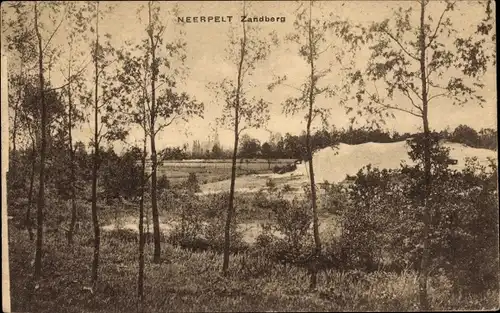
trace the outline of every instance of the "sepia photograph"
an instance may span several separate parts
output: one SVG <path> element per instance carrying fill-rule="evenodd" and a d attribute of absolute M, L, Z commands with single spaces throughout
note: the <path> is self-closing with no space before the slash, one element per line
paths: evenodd
<path fill-rule="evenodd" d="M 498 160 L 496 54 L 496 2 L 491 0 L 314 0 L 306 1 L 5 1 L 1 3 L 2 308 L 4 312 L 118 313 L 125 312 L 246 312 L 479 311 L 500 310 Z"/>

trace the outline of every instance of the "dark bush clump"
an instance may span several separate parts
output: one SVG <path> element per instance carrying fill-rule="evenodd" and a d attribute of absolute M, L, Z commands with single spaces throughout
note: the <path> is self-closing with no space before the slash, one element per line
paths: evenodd
<path fill-rule="evenodd" d="M 431 245 L 430 249 L 431 261 L 430 269 L 431 274 L 441 273 L 449 277 L 454 283 L 455 290 L 467 290 L 471 292 L 480 292 L 486 289 L 498 289 L 498 237 L 496 231 L 498 218 L 497 169 L 493 162 L 489 170 L 485 166 L 481 166 L 474 160 L 468 160 L 464 171 L 455 171 L 448 168 L 448 151 L 441 148 L 435 139 L 432 149 L 432 188 L 427 203 L 431 212 Z M 348 268 L 371 270 L 383 268 L 389 268 L 400 271 L 407 268 L 418 270 L 422 253 L 423 172 L 422 159 L 422 144 L 418 140 L 410 143 L 412 150 L 410 155 L 416 162 L 415 166 L 404 166 L 399 170 L 390 171 L 373 168 L 369 166 L 359 171 L 348 192 L 349 202 L 341 208 L 342 233 L 338 241 L 329 250 L 341 264 Z M 339 197 L 339 194 L 330 190 L 332 197 Z"/>

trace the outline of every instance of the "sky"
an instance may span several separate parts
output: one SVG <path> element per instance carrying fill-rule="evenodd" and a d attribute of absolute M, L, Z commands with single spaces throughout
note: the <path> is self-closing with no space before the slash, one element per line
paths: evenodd
<path fill-rule="evenodd" d="M 194 118 L 187 122 L 178 122 L 158 134 L 157 145 L 158 149 L 168 146 L 175 146 L 187 143 L 191 145 L 194 140 L 205 141 L 217 127 L 219 139 L 225 148 L 232 148 L 232 132 L 216 125 L 216 118 L 221 115 L 222 105 L 207 85 L 219 81 L 225 77 L 236 78 L 237 68 L 228 60 L 229 30 L 241 32 L 240 14 L 242 2 L 188 1 L 177 3 L 181 17 L 208 16 L 233 16 L 231 23 L 179 23 L 176 16 L 168 12 L 176 3 L 160 2 L 161 9 L 167 29 L 164 40 L 178 39 L 179 29 L 184 32 L 183 38 L 187 45 L 185 65 L 188 69 L 186 78 L 178 82 L 178 91 L 185 91 L 205 104 L 204 118 Z M 282 114 L 282 104 L 287 97 L 297 95 L 292 87 L 280 86 L 271 92 L 266 87 L 278 76 L 287 75 L 289 85 L 299 87 L 307 77 L 308 69 L 307 64 L 299 55 L 297 46 L 284 41 L 285 36 L 293 31 L 294 13 L 300 3 L 289 1 L 270 1 L 260 2 L 252 1 L 246 5 L 250 16 L 285 17 L 285 22 L 254 23 L 260 28 L 259 37 L 266 39 L 269 32 L 275 31 L 280 41 L 279 46 L 272 46 L 271 53 L 266 60 L 258 64 L 254 73 L 247 81 L 249 93 L 269 101 L 271 117 L 265 128 L 248 130 L 248 134 L 266 142 L 271 132 L 300 134 L 306 127 L 303 111 L 293 117 Z M 455 107 L 445 100 L 435 102 L 430 109 L 430 123 L 432 128 L 439 130 L 448 127 L 452 129 L 460 124 L 466 124 L 478 130 L 485 127 L 496 128 L 496 70 L 491 66 L 483 80 L 485 87 L 478 92 L 487 99 L 482 109 L 474 102 L 461 107 Z M 372 22 L 390 18 L 392 10 L 412 6 L 416 9 L 418 3 L 407 1 L 328 1 L 318 3 L 312 16 L 327 21 L 332 19 L 330 12 L 343 19 L 368 26 Z M 144 2 L 123 2 L 115 2 L 113 12 L 107 15 L 100 27 L 101 32 L 111 34 L 113 45 L 123 45 L 126 40 L 137 41 L 145 37 L 145 25 L 138 20 L 137 10 Z M 462 34 L 470 33 L 483 14 L 482 8 L 474 1 L 459 1 L 458 10 L 451 15 L 457 30 Z M 339 104 L 339 98 L 328 98 L 320 97 L 317 101 L 319 106 L 331 109 L 330 124 L 338 128 L 349 127 L 349 116 Z M 390 131 L 412 132 L 420 130 L 421 121 L 417 118 L 404 113 L 396 113 L 396 119 L 388 119 L 384 128 Z M 331 49 L 323 54 L 317 64 L 320 69 L 328 66 L 342 43 L 332 37 Z M 334 65 L 330 74 L 324 77 L 320 84 L 333 85 L 342 80 L 343 74 L 338 66 Z M 62 47 L 61 60 L 65 57 L 66 30 L 62 27 L 51 41 L 51 46 Z M 141 141 L 142 132 L 136 128 L 131 128 L 129 137 L 124 144 L 114 144 L 120 149 Z M 87 122 L 76 131 L 75 139 L 87 142 L 93 131 Z M 435 24 L 443 7 L 443 1 L 434 1 L 430 10 Z M 64 78 L 55 69 L 49 74 L 54 86 L 64 85 Z M 367 49 L 356 54 L 356 63 L 363 64 L 367 59 Z M 86 45 L 82 43 L 81 48 L 85 51 Z M 145 10 L 139 15 L 145 18 Z M 451 40 L 444 40 L 445 44 L 450 44 Z"/>

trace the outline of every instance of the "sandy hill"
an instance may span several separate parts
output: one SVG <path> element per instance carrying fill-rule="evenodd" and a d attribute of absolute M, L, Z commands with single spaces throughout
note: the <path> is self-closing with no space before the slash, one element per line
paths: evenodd
<path fill-rule="evenodd" d="M 409 147 L 405 141 L 390 143 L 375 143 L 371 142 L 357 145 L 341 144 L 336 148 L 327 148 L 317 151 L 313 156 L 315 176 L 318 183 L 326 180 L 329 182 L 339 183 L 345 179 L 347 175 L 354 175 L 363 167 L 371 163 L 373 167 L 389 169 L 395 169 L 399 168 L 401 163 L 413 164 L 408 155 Z M 496 151 L 485 149 L 472 148 L 458 143 L 444 142 L 443 146 L 450 148 L 450 157 L 458 161 L 456 165 L 449 166 L 453 169 L 462 170 L 465 166 L 465 160 L 469 157 L 477 157 L 479 162 L 483 165 L 489 165 L 488 158 L 492 158 L 498 160 Z M 308 175 L 308 163 L 298 165 L 295 175 Z"/>

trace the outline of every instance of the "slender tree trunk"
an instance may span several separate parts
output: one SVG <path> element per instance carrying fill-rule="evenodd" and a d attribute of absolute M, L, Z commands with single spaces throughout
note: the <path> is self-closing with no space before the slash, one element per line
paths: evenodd
<path fill-rule="evenodd" d="M 148 244 L 150 241 L 150 218 L 149 220 L 150 215 L 148 207 L 146 207 L 145 217 L 146 221 L 146 233 L 149 235 L 147 235 L 149 239 L 147 241 Z"/>
<path fill-rule="evenodd" d="M 68 135 L 70 159 L 70 173 L 71 195 L 71 219 L 67 237 L 68 241 L 68 245 L 72 245 L 77 217 L 76 198 L 76 189 L 75 182 L 76 184 L 75 165 L 75 152 L 73 147 L 72 138 L 73 116 L 72 89 L 71 91 L 71 48 L 70 51 L 70 57 L 68 69 L 68 77 L 69 81 L 68 90 L 68 104 L 69 108 L 68 113 Z"/>
<path fill-rule="evenodd" d="M 155 51 L 156 49 L 154 41 L 152 19 L 151 15 L 152 13 L 151 2 L 148 3 L 149 11 L 149 25 L 148 34 L 150 39 L 152 59 L 151 68 L 152 75 L 151 82 L 151 98 L 150 121 L 150 133 L 152 170 L 151 181 L 151 198 L 153 222 L 154 240 L 154 254 L 153 263 L 159 263 L 161 258 L 160 232 L 159 225 L 159 216 L 157 204 L 157 159 L 155 143 L 156 133 L 155 135 L 156 101 L 156 79 L 158 70 L 158 66 L 156 63 Z"/>
<path fill-rule="evenodd" d="M 159 215 L 157 203 L 157 160 L 155 144 L 155 138 L 154 134 L 151 134 L 151 154 L 152 164 L 151 187 L 151 195 L 152 213 L 153 223 L 154 251 L 154 255 L 153 262 L 158 264 L 161 260 L 161 251 L 160 238 L 159 219 Z"/>
<path fill-rule="evenodd" d="M 227 276 L 228 272 L 230 248 L 230 232 L 234 209 L 234 197 L 237 161 L 237 154 L 239 135 L 239 115 L 242 79 L 243 71 L 242 73 L 244 59 L 246 52 L 246 28 L 243 22 L 243 37 L 241 45 L 240 59 L 238 69 L 237 86 L 235 104 L 234 137 L 234 145 L 232 158 L 231 179 L 230 191 L 227 215 L 225 226 L 225 238 L 224 245 L 223 266 L 222 270 L 224 276 Z M 245 2 L 244 4 L 243 15 L 245 15 Z"/>
<path fill-rule="evenodd" d="M 421 0 L 420 33 L 420 38 L 419 42 L 420 48 L 420 65 L 422 89 L 423 116 L 424 138 L 424 181 L 425 185 L 423 218 L 424 226 L 422 235 L 423 249 L 420 267 L 419 286 L 419 294 L 420 308 L 423 312 L 429 310 L 429 305 L 427 289 L 428 270 L 430 258 L 430 240 L 429 236 L 430 222 L 430 210 L 428 202 L 431 188 L 431 171 L 430 148 L 430 134 L 428 118 L 428 99 L 427 88 L 426 65 L 426 50 L 424 22 L 425 16 L 425 0 Z"/>
<path fill-rule="evenodd" d="M 40 278 L 42 270 L 42 259 L 43 237 L 43 214 L 45 203 L 45 163 L 47 139 L 46 137 L 47 133 L 47 110 L 45 100 L 45 84 L 43 70 L 43 52 L 42 39 L 38 25 L 38 4 L 35 2 L 34 8 L 35 12 L 35 30 L 38 40 L 39 58 L 38 56 L 39 78 L 39 87 L 41 107 L 41 139 L 40 154 L 39 177 L 39 188 L 37 206 L 37 231 L 36 246 L 34 270 L 34 278 L 36 282 Z"/>
<path fill-rule="evenodd" d="M 36 168 L 36 146 L 34 137 L 32 137 L 31 165 L 30 182 L 28 194 L 28 204 L 26 214 L 26 221 L 25 221 L 30 240 L 34 240 L 34 234 L 32 228 L 31 212 L 31 208 L 33 205 L 33 199 L 34 183 Z"/>
<path fill-rule="evenodd" d="M 14 118 L 12 132 L 12 150 L 14 161 L 13 159 L 14 166 L 18 165 L 16 164 L 17 158 L 16 159 L 17 153 L 17 149 L 16 145 L 17 141 L 17 127 L 18 113 L 17 113 L 19 106 L 16 106 L 14 110 Z M 19 92 L 20 94 L 22 93 L 20 92 Z"/>
<path fill-rule="evenodd" d="M 17 177 L 18 164 L 17 149 L 17 143 L 18 123 L 18 119 L 19 119 L 18 115 L 20 105 L 24 101 L 23 96 L 23 66 L 21 63 L 20 70 L 20 81 L 18 93 L 18 99 L 17 103 L 14 108 L 14 117 L 12 131 L 12 164 L 10 167 L 9 172 L 12 171 L 12 177 Z"/>
<path fill-rule="evenodd" d="M 12 169 L 14 173 L 13 177 L 16 177 L 17 167 L 17 142 L 18 120 L 18 112 L 20 104 L 23 100 L 23 92 L 22 94 L 23 87 L 22 83 L 23 79 L 23 68 L 21 63 L 20 74 L 20 79 L 21 83 L 19 85 L 18 96 L 18 100 L 17 104 L 14 108 L 14 116 L 12 132 Z"/>
<path fill-rule="evenodd" d="M 313 233 L 315 245 L 314 257 L 318 257 L 321 253 L 321 243 L 319 235 L 319 226 L 317 208 L 317 200 L 315 180 L 311 142 L 311 127 L 313 115 L 315 78 L 314 75 L 315 71 L 314 64 L 313 38 L 312 19 L 312 0 L 310 3 L 309 30 L 309 45 L 310 71 L 310 79 L 309 102 L 309 106 L 306 135 L 306 147 L 309 166 L 312 210 L 313 216 Z M 316 268 L 314 265 L 311 274 L 311 288 L 316 288 L 317 280 L 317 273 Z"/>
<path fill-rule="evenodd" d="M 143 125 L 144 131 L 143 151 L 141 161 L 141 191 L 139 209 L 139 259 L 138 282 L 137 288 L 138 294 L 138 312 L 140 313 L 144 311 L 144 248 L 145 244 L 144 225 L 144 204 L 145 180 L 146 154 L 147 136 L 146 125 Z M 146 121 L 146 116 L 144 111 L 143 116 L 143 120 Z"/>
<path fill-rule="evenodd" d="M 94 149 L 92 175 L 92 219 L 94 231 L 94 248 L 91 279 L 93 288 L 95 289 L 98 278 L 99 255 L 100 245 L 100 230 L 98 218 L 97 197 L 97 189 L 99 153 L 99 140 L 98 117 L 99 113 L 98 100 L 98 77 L 99 79 L 98 62 L 99 36 L 98 30 L 99 22 L 99 4 L 97 1 L 96 6 L 97 13 L 96 22 L 96 38 L 94 62 L 95 68 L 95 84 L 94 115 Z"/>
<path fill-rule="evenodd" d="M 223 273 L 226 277 L 227 273 L 229 264 L 230 244 L 230 234 L 231 224 L 233 216 L 234 206 L 234 195 L 236 174 L 237 160 L 238 135 L 238 124 L 236 121 L 235 125 L 234 138 L 234 145 L 232 158 L 231 179 L 229 200 L 228 207 L 227 215 L 224 232 L 225 231 L 224 251 L 223 262 Z M 236 109 L 236 116 L 238 116 L 238 109 Z"/>

